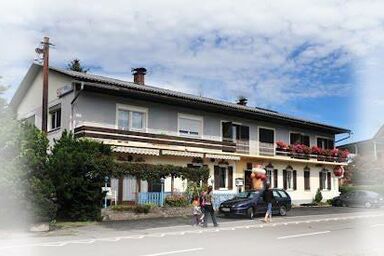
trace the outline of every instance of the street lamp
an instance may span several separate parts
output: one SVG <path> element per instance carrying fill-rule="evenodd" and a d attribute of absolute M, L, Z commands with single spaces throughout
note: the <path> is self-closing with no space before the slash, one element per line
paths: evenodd
<path fill-rule="evenodd" d="M 160 206 L 163 206 L 164 200 L 164 186 L 165 178 L 161 177 L 160 180 L 161 184 L 161 188 L 160 201 Z"/>

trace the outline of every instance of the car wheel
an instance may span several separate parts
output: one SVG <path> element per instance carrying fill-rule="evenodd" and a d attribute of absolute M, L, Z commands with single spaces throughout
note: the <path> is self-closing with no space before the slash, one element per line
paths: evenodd
<path fill-rule="evenodd" d="M 364 207 L 367 208 L 371 208 L 372 206 L 371 202 L 368 201 L 364 203 Z"/>
<path fill-rule="evenodd" d="M 248 207 L 247 213 L 247 217 L 252 220 L 253 218 L 254 220 L 254 210 L 251 206 L 249 209 Z"/>
<path fill-rule="evenodd" d="M 286 206 L 282 205 L 282 207 L 281 205 L 279 209 L 279 213 L 281 216 L 285 216 L 287 214 L 287 210 Z"/>

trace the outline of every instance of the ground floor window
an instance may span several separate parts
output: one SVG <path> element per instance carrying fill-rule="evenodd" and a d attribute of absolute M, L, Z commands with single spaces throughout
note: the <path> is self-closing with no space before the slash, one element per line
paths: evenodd
<path fill-rule="evenodd" d="M 296 170 L 293 170 L 290 166 L 283 170 L 283 181 L 284 189 L 289 190 L 296 190 L 297 188 L 297 174 Z"/>
<path fill-rule="evenodd" d="M 304 189 L 306 190 L 310 190 L 310 172 L 309 168 L 305 168 L 304 171 Z"/>
<path fill-rule="evenodd" d="M 231 166 L 214 166 L 214 189 L 216 190 L 223 189 L 227 189 L 231 190 L 233 187 L 233 167 Z"/>
<path fill-rule="evenodd" d="M 325 169 L 324 169 L 319 173 L 320 189 L 321 190 L 327 190 L 325 189 L 331 190 L 331 184 L 332 186 L 331 177 L 331 172 Z"/>
<path fill-rule="evenodd" d="M 270 187 L 277 188 L 278 186 L 278 170 L 273 168 L 273 166 L 272 165 L 268 165 L 266 169 L 267 181 L 270 185 Z"/>

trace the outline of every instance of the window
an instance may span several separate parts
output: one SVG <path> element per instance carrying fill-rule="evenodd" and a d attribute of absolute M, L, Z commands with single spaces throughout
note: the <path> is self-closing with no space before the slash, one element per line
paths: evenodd
<path fill-rule="evenodd" d="M 284 171 L 283 169 L 283 181 L 284 189 L 289 190 L 296 190 L 297 188 L 297 174 L 296 170 L 293 170 L 292 167 L 288 166 Z"/>
<path fill-rule="evenodd" d="M 325 169 L 323 169 L 319 174 L 320 190 L 327 190 L 325 189 L 331 190 L 332 183 L 331 180 L 331 172 Z"/>
<path fill-rule="evenodd" d="M 203 118 L 201 117 L 185 115 L 180 114 L 178 118 L 178 130 L 180 135 L 185 136 L 200 137 L 202 136 L 203 124 Z"/>
<path fill-rule="evenodd" d="M 60 105 L 52 107 L 49 111 L 50 125 L 50 130 L 53 130 L 60 129 L 61 125 L 61 110 Z"/>
<path fill-rule="evenodd" d="M 334 141 L 333 139 L 325 138 L 317 138 L 317 146 L 323 149 L 333 149 L 334 147 Z"/>
<path fill-rule="evenodd" d="M 233 122 L 223 122 L 222 125 L 222 133 L 223 141 L 229 141 L 233 142 L 240 141 L 249 141 L 249 127 L 247 126 L 236 124 L 231 123 Z"/>
<path fill-rule="evenodd" d="M 146 127 L 146 123 L 147 111 L 146 109 L 132 106 L 118 105 L 117 114 L 117 125 L 118 129 L 125 130 L 130 130 L 145 131 Z"/>
<path fill-rule="evenodd" d="M 288 196 L 286 192 L 279 190 L 278 192 L 282 198 L 288 198 Z"/>
<path fill-rule="evenodd" d="M 273 165 L 269 164 L 266 168 L 266 172 L 267 178 L 268 179 L 267 183 L 269 183 L 271 187 L 276 188 L 278 187 L 278 183 L 277 185 L 278 179 L 278 170 L 273 168 Z"/>
<path fill-rule="evenodd" d="M 306 190 L 310 190 L 310 170 L 307 168 L 305 168 L 304 171 L 304 189 Z"/>
<path fill-rule="evenodd" d="M 303 144 L 309 147 L 310 145 L 310 139 L 308 135 L 304 135 L 299 133 L 290 133 L 290 144 Z"/>
<path fill-rule="evenodd" d="M 275 190 L 273 190 L 273 195 L 275 199 L 277 199 L 281 197 L 281 195 Z"/>
<path fill-rule="evenodd" d="M 261 128 L 259 130 L 259 141 L 263 143 L 269 143 L 274 144 L 274 130 L 271 129 Z"/>
<path fill-rule="evenodd" d="M 214 188 L 215 190 L 224 189 L 232 190 L 233 188 L 233 167 L 231 166 L 214 166 Z"/>

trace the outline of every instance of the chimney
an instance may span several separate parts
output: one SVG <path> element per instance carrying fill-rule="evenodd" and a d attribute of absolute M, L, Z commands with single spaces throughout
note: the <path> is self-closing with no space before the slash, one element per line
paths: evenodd
<path fill-rule="evenodd" d="M 238 98 L 238 100 L 237 104 L 239 105 L 246 106 L 247 104 L 247 100 L 249 100 L 245 97 L 241 96 Z"/>
<path fill-rule="evenodd" d="M 134 79 L 134 83 L 137 84 L 143 85 L 145 84 L 144 81 L 144 77 L 147 71 L 145 68 L 141 67 L 139 68 L 133 68 L 132 71 Z"/>

